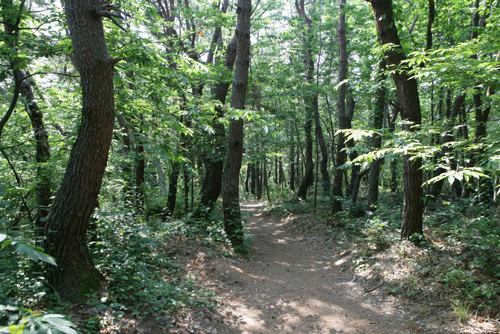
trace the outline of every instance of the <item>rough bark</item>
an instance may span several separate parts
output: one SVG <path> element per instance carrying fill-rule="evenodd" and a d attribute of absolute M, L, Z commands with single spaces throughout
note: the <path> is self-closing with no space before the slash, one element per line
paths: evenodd
<path fill-rule="evenodd" d="M 379 62 L 379 68 L 378 87 L 376 91 L 376 100 L 373 112 L 373 127 L 376 131 L 382 129 L 383 123 L 385 105 L 386 89 L 384 84 L 386 77 L 385 73 L 386 69 L 386 63 L 384 59 Z M 370 172 L 370 180 L 368 192 L 368 210 L 375 211 L 378 204 L 379 183 L 380 167 L 383 162 L 383 159 L 376 159 L 371 163 Z M 372 146 L 373 150 L 379 150 L 382 145 L 382 136 L 376 132 L 373 137 Z"/>
<path fill-rule="evenodd" d="M 238 251 L 243 251 L 244 234 L 239 203 L 239 175 L 242 161 L 243 143 L 243 118 L 231 119 L 227 141 L 228 147 L 226 162 L 223 173 L 223 207 L 225 232 L 231 241 L 233 246 Z M 233 83 L 233 90 L 231 102 L 231 107 L 237 109 L 241 110 L 245 108 L 245 99 L 248 83 L 248 74 L 250 63 L 250 36 L 251 0 L 238 0 L 237 11 L 237 25 L 236 29 L 237 49 L 235 72 Z"/>
<path fill-rule="evenodd" d="M 392 0 L 373 0 L 371 3 L 376 23 L 379 42 L 381 45 L 390 44 L 394 46 L 384 52 L 389 69 L 393 70 L 392 75 L 396 87 L 399 103 L 401 107 L 401 113 L 402 119 L 411 122 L 413 126 L 407 125 L 402 126 L 406 130 L 414 132 L 421 123 L 421 113 L 417 82 L 415 78 L 411 78 L 407 68 L 401 66 L 406 57 L 400 42 L 393 14 Z M 420 158 L 410 160 L 411 154 L 406 154 L 403 159 L 404 203 L 401 233 L 401 238 L 410 238 L 414 233 L 422 234 L 422 210 L 423 206 L 422 199 L 423 194 L 422 187 L 422 175 L 421 166 L 422 162 Z"/>
<path fill-rule="evenodd" d="M 43 114 L 35 98 L 32 85 L 25 72 L 19 68 L 14 59 L 8 59 L 12 71 L 14 75 L 15 85 L 18 89 L 18 93 L 22 96 L 25 107 L 25 111 L 30 119 L 34 133 L 37 166 L 36 169 L 37 179 L 36 183 L 37 205 L 37 216 L 35 222 L 35 234 L 37 238 L 37 244 L 43 235 L 45 228 L 45 221 L 49 213 L 49 206 L 52 204 L 51 195 L 52 197 L 50 175 L 47 167 L 50 157 L 50 147 L 48 139 L 48 133 L 45 128 L 43 120 Z M 19 37 L 20 14 L 25 6 L 21 6 L 17 15 L 9 15 L 9 7 L 13 7 L 12 1 L 6 0 L 1 1 L 3 15 L 2 16 L 5 33 L 5 43 L 10 46 L 14 51 L 17 48 Z"/>
<path fill-rule="evenodd" d="M 296 0 L 295 4 L 298 13 L 306 25 L 306 29 L 304 29 L 303 38 L 304 60 L 306 72 L 306 79 L 307 91 L 304 95 L 305 111 L 306 120 L 304 128 L 305 134 L 305 168 L 304 175 L 298 190 L 297 196 L 302 199 L 305 199 L 309 188 L 313 183 L 313 174 L 314 170 L 313 155 L 312 123 L 314 116 L 314 103 L 316 96 L 312 91 L 314 75 L 314 61 L 312 51 L 313 47 L 312 22 L 306 15 L 304 4 L 304 0 Z"/>
<path fill-rule="evenodd" d="M 345 28 L 345 14 L 344 7 L 347 0 L 340 0 L 339 5 L 340 14 L 339 19 L 338 29 L 340 57 L 339 58 L 339 75 L 338 79 L 339 85 L 339 94 L 337 106 L 338 119 L 339 123 L 339 130 L 346 129 L 346 109 L 345 105 L 346 95 L 346 85 L 348 65 L 347 46 Z M 339 132 L 337 135 L 337 152 L 336 167 L 333 188 L 333 192 L 332 213 L 335 214 L 337 212 L 342 211 L 342 205 L 340 198 L 342 195 L 342 188 L 344 171 L 340 167 L 345 164 L 346 159 L 345 144 L 345 137 L 343 132 Z"/>
<path fill-rule="evenodd" d="M 220 195 L 222 187 L 222 173 L 224 165 L 224 159 L 226 154 L 224 125 L 219 122 L 220 118 L 224 117 L 224 109 L 220 106 L 216 108 L 217 116 L 213 121 L 214 132 L 212 146 L 206 158 L 206 168 L 205 175 L 200 193 L 201 195 L 200 204 L 193 216 L 198 217 L 211 212 L 216 202 Z M 226 50 L 226 57 L 224 63 L 227 73 L 222 74 L 219 82 L 214 92 L 215 98 L 223 104 L 225 103 L 231 81 L 223 79 L 225 75 L 233 70 L 234 64 L 236 57 L 236 35 L 234 35 Z"/>
<path fill-rule="evenodd" d="M 112 138 L 115 113 L 113 85 L 113 70 L 117 60 L 111 58 L 106 45 L 102 20 L 99 14 L 102 10 L 101 1 L 95 0 L 82 1 L 66 0 L 65 11 L 74 50 L 74 58 L 79 69 L 82 92 L 82 111 L 81 128 L 72 150 L 65 174 L 48 218 L 46 251 L 55 258 L 58 265 L 48 277 L 51 283 L 58 291 L 62 299 L 72 301 L 84 298 L 86 294 L 93 292 L 102 284 L 103 277 L 96 268 L 87 248 L 86 235 L 90 216 L 96 204 L 104 172 L 107 164 L 108 154 Z"/>

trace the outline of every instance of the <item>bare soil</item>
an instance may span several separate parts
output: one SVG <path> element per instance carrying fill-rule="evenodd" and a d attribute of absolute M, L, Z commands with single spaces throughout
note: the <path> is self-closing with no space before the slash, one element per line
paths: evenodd
<path fill-rule="evenodd" d="M 220 298 L 219 311 L 215 312 L 199 309 L 188 311 L 172 319 L 166 331 L 172 333 L 212 333 L 216 334 L 265 333 L 498 333 L 498 322 L 485 320 L 471 321 L 466 325 L 461 325 L 445 300 L 411 302 L 389 295 L 389 279 L 370 271 L 354 272 L 352 265 L 351 252 L 335 252 L 335 246 L 328 242 L 328 236 L 305 234 L 287 220 L 257 212 L 263 203 L 251 201 L 242 204 L 242 210 L 251 214 L 247 226 L 253 240 L 249 258 L 228 258 L 207 249 L 203 251 L 192 249 L 183 254 L 191 258 L 186 263 L 186 270 L 200 276 L 200 281 L 214 291 Z M 136 327 L 134 333 L 161 333 L 159 326 L 143 324 Z M 182 252 L 180 242 L 177 251 L 172 244 L 174 252 Z"/>

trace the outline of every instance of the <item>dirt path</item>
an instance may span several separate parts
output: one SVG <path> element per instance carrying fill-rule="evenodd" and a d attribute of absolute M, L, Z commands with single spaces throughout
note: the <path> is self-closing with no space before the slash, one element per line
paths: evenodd
<path fill-rule="evenodd" d="M 376 279 L 369 280 L 354 273 L 342 257 L 312 243 L 303 237 L 286 228 L 286 223 L 274 217 L 265 216 L 257 212 L 261 204 L 257 202 L 248 202 L 242 205 L 242 210 L 252 213 L 248 223 L 248 229 L 253 237 L 250 260 L 231 260 L 220 263 L 207 274 L 207 283 L 215 285 L 225 304 L 220 318 L 202 329 L 209 333 L 405 333 L 451 333 L 444 328 L 434 328 L 418 321 L 419 317 L 403 305 L 398 305 L 393 297 L 388 297 L 377 288 L 383 282 Z"/>

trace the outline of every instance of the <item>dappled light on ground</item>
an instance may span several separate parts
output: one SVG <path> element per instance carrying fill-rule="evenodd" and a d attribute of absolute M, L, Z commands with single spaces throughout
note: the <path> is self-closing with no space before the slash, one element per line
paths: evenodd
<path fill-rule="evenodd" d="M 225 305 L 221 312 L 224 325 L 218 327 L 218 333 L 405 333 L 424 331 L 421 324 L 412 322 L 413 318 L 408 310 L 402 309 L 396 300 L 375 288 L 367 292 L 368 288 L 377 282 L 376 278 L 364 277 L 354 272 L 345 253 L 336 254 L 326 247 L 310 247 L 305 237 L 298 235 L 288 228 L 286 222 L 277 218 L 256 213 L 260 205 L 257 201 L 243 204 L 241 209 L 252 212 L 248 219 L 247 226 L 252 238 L 252 246 L 248 260 L 228 259 L 226 263 L 220 265 L 210 279 L 219 284 L 222 288 L 219 292 Z M 442 328 L 433 330 L 430 325 L 424 332 L 429 333 L 453 333 Z M 408 330 L 411 323 L 415 331 Z"/>

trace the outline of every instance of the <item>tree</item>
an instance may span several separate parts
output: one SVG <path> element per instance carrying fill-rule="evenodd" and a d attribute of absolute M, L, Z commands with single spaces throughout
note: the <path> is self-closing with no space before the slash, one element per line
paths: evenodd
<path fill-rule="evenodd" d="M 401 45 L 399 38 L 393 11 L 392 0 L 372 0 L 371 3 L 377 27 L 377 33 L 380 45 L 384 47 L 384 54 L 394 82 L 396 87 L 398 99 L 401 109 L 401 118 L 408 122 L 402 128 L 407 131 L 413 131 L 417 130 L 421 123 L 421 113 L 419 96 L 417 83 L 416 79 L 411 77 L 408 71 L 404 64 L 406 57 Z M 415 233 L 422 234 L 422 211 L 423 207 L 422 198 L 423 194 L 422 187 L 422 172 L 421 168 L 422 162 L 421 158 L 417 157 L 412 157 L 409 151 L 403 158 L 404 205 L 403 210 L 403 218 L 401 232 L 401 238 L 409 238 Z"/>
<path fill-rule="evenodd" d="M 50 158 L 50 147 L 48 139 L 48 134 L 43 121 L 43 113 L 36 100 L 31 82 L 25 71 L 20 68 L 22 65 L 18 59 L 12 59 L 18 57 L 11 57 L 9 61 L 17 89 L 16 95 L 20 94 L 23 98 L 26 112 L 31 122 L 34 133 L 36 152 L 37 168 L 36 166 L 37 182 L 36 188 L 37 196 L 37 215 L 35 225 L 35 234 L 40 238 L 44 233 L 45 220 L 49 213 L 49 207 L 52 203 L 51 183 L 46 164 Z M 3 23 L 6 35 L 5 38 L 8 46 L 14 50 L 18 49 L 19 37 L 19 27 L 23 13 L 24 7 L 24 2 L 22 2 L 18 11 L 14 16 L 11 10 L 14 6 L 12 1 L 2 0 Z M 3 123 L 2 127 L 8 119 L 7 117 Z M 15 102 L 10 107 L 15 107 Z M 15 98 L 17 103 L 17 96 Z"/>
<path fill-rule="evenodd" d="M 51 282 L 64 300 L 74 301 L 97 289 L 103 281 L 103 277 L 96 268 L 87 248 L 86 235 L 91 214 L 96 205 L 103 175 L 107 164 L 108 154 L 111 142 L 115 115 L 113 81 L 114 66 L 119 60 L 111 57 L 105 40 L 102 17 L 116 15 L 110 11 L 116 8 L 110 5 L 104 5 L 98 0 L 81 1 L 69 0 L 65 2 L 65 11 L 74 51 L 74 59 L 81 76 L 82 102 L 82 110 L 81 127 L 71 153 L 69 162 L 60 187 L 48 218 L 46 251 L 55 258 L 58 265 L 49 276 Z"/>
<path fill-rule="evenodd" d="M 338 97 L 337 110 L 339 122 L 339 130 L 345 129 L 347 128 L 347 120 L 345 103 L 346 97 L 348 61 L 346 36 L 345 29 L 345 12 L 344 8 L 346 1 L 344 0 L 340 0 L 339 5 L 340 14 L 338 26 L 339 44 L 339 50 L 340 54 L 339 61 L 340 62 L 339 69 L 338 84 L 339 82 L 339 93 Z M 342 196 L 342 189 L 344 170 L 340 168 L 346 162 L 345 141 L 345 137 L 343 132 L 339 131 L 337 137 L 337 157 L 335 174 L 333 188 L 333 193 L 332 214 L 342 210 L 342 205 L 340 201 L 340 196 Z"/>
<path fill-rule="evenodd" d="M 223 189 L 223 202 L 224 224 L 225 230 L 233 245 L 237 249 L 242 247 L 244 242 L 244 236 L 239 203 L 239 175 L 242 161 L 243 143 L 243 119 L 241 116 L 232 118 L 230 123 L 227 142 L 228 150 L 223 175 L 224 182 Z M 252 7 L 251 0 L 238 0 L 237 11 L 237 23 L 236 30 L 237 50 L 233 89 L 231 101 L 231 107 L 238 110 L 243 110 L 245 107 L 245 100 L 248 82 L 248 74 L 250 63 L 250 22 Z"/>
<path fill-rule="evenodd" d="M 306 197 L 308 188 L 313 184 L 313 169 L 314 171 L 313 154 L 312 123 L 313 122 L 315 105 L 317 102 L 317 97 L 311 90 L 313 83 L 314 75 L 313 42 L 313 35 L 312 22 L 305 12 L 304 0 L 296 0 L 295 2 L 296 10 L 306 26 L 302 33 L 303 37 L 304 61 L 306 72 L 306 83 L 308 87 L 307 91 L 304 94 L 304 99 L 306 115 L 306 119 L 304 128 L 305 132 L 305 162 L 306 166 L 302 180 L 297 194 L 299 198 L 305 199 Z M 313 6 L 315 5 L 315 1 L 313 1 Z M 315 8 L 313 7 L 312 11 L 314 12 Z"/>
<path fill-rule="evenodd" d="M 376 92 L 376 99 L 374 109 L 372 112 L 373 127 L 376 131 L 382 129 L 384 114 L 386 91 L 384 84 L 386 77 L 385 73 L 386 69 L 386 63 L 384 59 L 379 62 L 378 81 L 379 87 L 378 85 Z M 380 159 L 376 159 L 371 163 L 370 174 L 370 179 L 368 195 L 368 210 L 374 211 L 378 203 L 378 193 L 379 183 L 380 167 L 383 161 Z M 382 146 L 382 138 L 380 134 L 376 133 L 373 135 L 372 146 L 374 150 L 380 149 Z"/>
<path fill-rule="evenodd" d="M 225 142 L 224 144 L 225 134 L 224 126 L 219 120 L 224 116 L 224 108 L 220 105 L 216 107 L 217 117 L 213 120 L 214 135 L 213 139 L 214 143 L 209 149 L 208 155 L 205 159 L 206 170 L 202 186 L 200 192 L 201 196 L 200 205 L 197 212 L 195 212 L 195 216 L 200 216 L 202 212 L 205 214 L 211 212 L 215 203 L 219 197 L 222 187 L 222 173 L 224 164 Z M 234 35 L 227 47 L 224 65 L 225 70 L 230 73 L 233 69 L 237 50 L 237 44 L 236 35 Z M 223 104 L 225 103 L 230 84 L 230 81 L 225 78 L 226 73 L 223 73 L 215 89 L 215 98 Z"/>

